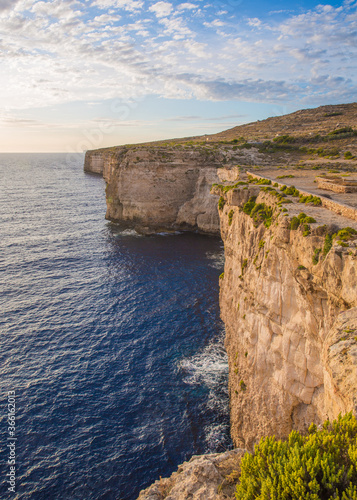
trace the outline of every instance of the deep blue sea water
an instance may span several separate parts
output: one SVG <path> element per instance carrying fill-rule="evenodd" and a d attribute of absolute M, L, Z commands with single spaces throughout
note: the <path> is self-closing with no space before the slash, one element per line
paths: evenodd
<path fill-rule="evenodd" d="M 218 278 L 223 268 L 223 247 L 218 239 L 190 234 L 164 235 L 141 237 L 132 231 L 124 231 L 104 219 L 105 210 L 104 181 L 99 177 L 82 173 L 82 158 L 76 163 L 67 163 L 65 155 L 1 154 L 0 159 L 1 183 L 0 203 L 1 221 L 0 256 L 1 303 L 0 370 L 1 393 L 0 420 L 1 498 L 48 500 L 136 499 L 139 491 L 161 476 L 168 476 L 181 463 L 195 454 L 222 450 L 230 446 L 227 383 L 227 361 L 223 346 L 223 327 L 219 318 L 218 295 Z M 16 495 L 7 491 L 8 456 L 7 391 L 16 392 Z"/>

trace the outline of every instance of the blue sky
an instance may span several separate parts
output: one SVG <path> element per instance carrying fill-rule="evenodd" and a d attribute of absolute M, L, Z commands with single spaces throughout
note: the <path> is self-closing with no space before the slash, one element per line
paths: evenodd
<path fill-rule="evenodd" d="M 75 152 L 86 149 L 165 138 L 217 132 L 236 125 L 317 105 L 356 101 L 357 1 L 322 3 L 304 0 L 300 2 L 231 0 L 206 1 L 86 0 L 0 0 L 1 101 L 0 110 L 0 151 L 60 151 Z"/>

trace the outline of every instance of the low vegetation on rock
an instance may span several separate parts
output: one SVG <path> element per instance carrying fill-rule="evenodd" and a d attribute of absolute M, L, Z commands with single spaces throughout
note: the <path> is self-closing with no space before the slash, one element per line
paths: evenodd
<path fill-rule="evenodd" d="M 244 205 L 242 210 L 254 220 L 254 222 L 258 224 L 262 222 L 264 223 L 265 227 L 269 228 L 272 222 L 273 213 L 273 209 L 269 206 L 264 203 L 256 203 L 256 197 L 251 197 Z"/>
<path fill-rule="evenodd" d="M 357 419 L 350 413 L 332 422 L 326 421 L 320 430 L 312 423 L 305 437 L 295 430 L 291 432 L 287 441 L 276 440 L 274 436 L 261 439 L 253 454 L 246 453 L 241 462 L 241 474 L 236 493 L 237 500 L 334 500 L 357 500 Z"/>

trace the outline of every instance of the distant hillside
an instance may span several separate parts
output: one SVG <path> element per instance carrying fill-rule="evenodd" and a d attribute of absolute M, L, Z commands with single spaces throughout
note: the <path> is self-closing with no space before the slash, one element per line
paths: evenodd
<path fill-rule="evenodd" d="M 301 137 L 307 137 L 314 134 L 319 134 L 323 135 L 338 128 L 353 127 L 357 127 L 357 103 L 349 104 L 329 105 L 311 109 L 305 109 L 286 115 L 272 117 L 265 120 L 255 122 L 235 127 L 220 133 L 207 136 L 210 141 L 229 141 L 241 137 L 251 140 L 271 140 L 280 135 L 286 134 Z"/>
<path fill-rule="evenodd" d="M 215 134 L 119 146 L 97 150 L 106 154 L 117 154 L 121 151 L 129 149 L 162 149 L 162 154 L 173 153 L 177 148 L 205 150 L 207 154 L 215 154 L 219 152 L 222 157 L 220 161 L 227 165 L 246 165 L 260 167 L 285 165 L 319 169 L 327 168 L 357 170 L 357 103 L 330 105 L 312 109 L 301 110 L 287 115 L 272 117 L 265 120 L 243 125 Z"/>

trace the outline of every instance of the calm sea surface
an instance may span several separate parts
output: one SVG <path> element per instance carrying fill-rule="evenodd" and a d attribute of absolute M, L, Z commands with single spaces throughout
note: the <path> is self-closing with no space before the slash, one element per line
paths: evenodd
<path fill-rule="evenodd" d="M 160 476 L 166 477 L 181 463 L 195 454 L 222 450 L 230 445 L 229 432 L 227 381 L 227 361 L 223 346 L 223 327 L 219 318 L 218 295 L 218 278 L 223 269 L 223 249 L 220 240 L 202 236 L 186 234 L 143 237 L 105 221 L 105 185 L 101 177 L 83 174 L 81 157 L 76 163 L 66 163 L 65 155 L 18 155 L 2 154 L 0 158 L 1 182 L 0 204 L 1 220 L 0 259 L 1 302 L 0 371 L 1 392 L 0 421 L 1 499 L 42 500 L 136 499 L 138 492 Z M 7 482 L 9 448 L 7 416 L 8 391 L 16 392 L 16 494 L 9 493 Z"/>

